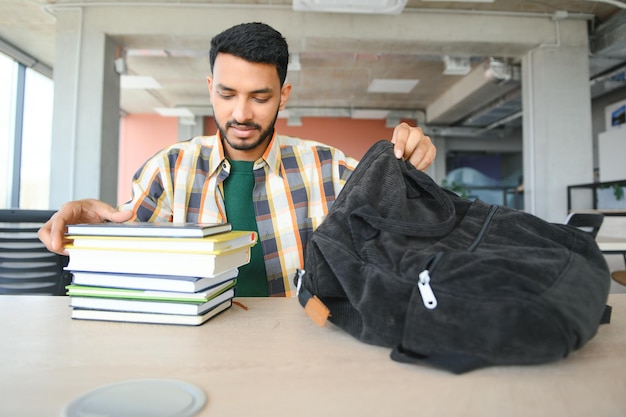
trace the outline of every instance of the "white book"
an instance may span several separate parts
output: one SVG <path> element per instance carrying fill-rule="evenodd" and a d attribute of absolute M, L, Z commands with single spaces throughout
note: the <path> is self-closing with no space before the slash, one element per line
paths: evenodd
<path fill-rule="evenodd" d="M 230 231 L 233 226 L 229 223 L 194 223 L 186 222 L 182 223 L 166 222 L 106 222 L 102 223 L 73 224 L 67 226 L 67 235 L 74 235 L 124 236 L 145 237 L 202 237 Z"/>
<path fill-rule="evenodd" d="M 135 274 L 83 271 L 72 271 L 72 283 L 76 285 L 100 287 L 107 287 L 146 290 L 162 291 L 183 292 L 191 293 L 198 292 L 236 278 L 238 274 L 238 269 L 234 268 L 212 277 L 201 277 L 170 275 L 148 274 Z"/>
<path fill-rule="evenodd" d="M 80 309 L 73 309 L 71 315 L 72 319 L 123 322 L 161 324 L 190 325 L 200 325 L 231 307 L 233 299 L 229 299 L 201 315 L 185 315 L 169 314 L 147 313 L 100 310 Z"/>
<path fill-rule="evenodd" d="M 250 246 L 222 253 L 206 252 L 164 252 L 129 250 L 99 249 L 77 248 L 70 245 L 66 247 L 69 254 L 69 262 L 66 269 L 80 271 L 93 271 L 119 273 L 190 276 L 195 277 L 210 277 L 234 268 L 238 268 L 250 262 Z"/>

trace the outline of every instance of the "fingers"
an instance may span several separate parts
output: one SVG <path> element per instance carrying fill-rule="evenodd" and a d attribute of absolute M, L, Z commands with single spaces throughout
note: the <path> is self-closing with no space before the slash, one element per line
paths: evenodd
<path fill-rule="evenodd" d="M 61 212 L 57 212 L 39 229 L 38 234 L 39 239 L 41 240 L 49 251 L 64 255 L 68 255 L 64 247 L 64 238 L 66 226 L 65 220 L 64 220 L 62 215 L 58 215 Z"/>
<path fill-rule="evenodd" d="M 71 241 L 66 238 L 67 224 L 90 223 L 97 223 L 105 221 L 126 221 L 132 217 L 132 211 L 119 212 L 113 207 L 103 202 L 92 199 L 86 199 L 70 202 L 65 204 L 42 226 L 38 232 L 39 239 L 46 245 L 47 249 L 53 252 L 66 255 L 65 245 Z"/>
<path fill-rule="evenodd" d="M 394 145 L 394 153 L 396 158 L 400 159 L 404 157 L 405 153 L 406 145 L 411 132 L 411 127 L 407 123 L 403 122 L 394 128 L 394 129 L 391 141 Z"/>
<path fill-rule="evenodd" d="M 418 127 L 411 127 L 407 124 L 403 122 L 394 129 L 393 135 L 391 140 L 394 145 L 394 154 L 398 159 L 403 158 L 408 161 L 419 170 L 425 170 L 431 165 L 435 158 L 436 154 L 436 149 L 432 142 L 431 138 L 424 134 L 422 129 Z"/>
<path fill-rule="evenodd" d="M 423 152 L 419 151 L 413 154 L 408 158 L 409 162 L 419 170 L 424 171 L 432 164 L 435 159 L 436 155 L 436 147 L 430 141 L 430 137 L 426 137 L 429 141 L 430 146 L 426 146 Z"/>
<path fill-rule="evenodd" d="M 112 213 L 111 212 L 111 216 L 109 220 L 113 222 L 123 222 L 128 221 L 133 217 L 134 213 L 132 210 L 126 210 L 122 211 L 116 211 Z"/>
<path fill-rule="evenodd" d="M 61 254 L 64 254 L 63 251 L 56 247 L 52 242 L 51 231 L 53 221 L 51 217 L 38 231 L 38 237 L 40 240 L 46 247 L 49 251 Z"/>

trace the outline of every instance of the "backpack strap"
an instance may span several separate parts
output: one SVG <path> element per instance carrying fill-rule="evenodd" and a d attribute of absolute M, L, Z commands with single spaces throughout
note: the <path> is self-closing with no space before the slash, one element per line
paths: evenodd
<path fill-rule="evenodd" d="M 302 281 L 305 271 L 298 269 L 295 275 L 294 279 L 296 286 L 298 299 L 300 303 L 304 308 L 305 313 L 309 316 L 314 323 L 321 327 L 325 326 L 326 322 L 330 316 L 330 311 L 326 305 L 316 296 L 309 291 L 302 285 Z"/>
<path fill-rule="evenodd" d="M 492 365 L 483 359 L 475 356 L 456 353 L 441 353 L 428 356 L 409 351 L 399 345 L 392 350 L 390 355 L 391 359 L 398 362 L 414 364 L 428 365 L 447 370 L 456 374 L 460 374 Z"/>
<path fill-rule="evenodd" d="M 606 324 L 610 323 L 612 311 L 612 306 L 608 305 L 605 305 L 605 307 L 602 316 L 600 320 L 600 324 Z"/>

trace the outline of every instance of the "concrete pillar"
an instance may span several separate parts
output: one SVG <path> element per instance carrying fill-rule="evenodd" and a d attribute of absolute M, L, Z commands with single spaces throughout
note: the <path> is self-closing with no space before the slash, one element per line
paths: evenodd
<path fill-rule="evenodd" d="M 117 195 L 117 170 L 119 131 L 119 75 L 115 72 L 114 61 L 117 47 L 112 39 L 90 22 L 88 13 L 79 8 L 66 8 L 57 12 L 54 80 L 55 86 L 54 109 L 52 135 L 52 146 L 50 208 L 57 208 L 66 201 L 91 197 L 115 204 Z"/>
<path fill-rule="evenodd" d="M 593 158 L 587 34 L 585 21 L 567 21 L 556 22 L 555 42 L 535 48 L 525 55 L 522 62 L 524 119 L 523 126 L 524 176 L 525 210 L 549 221 L 563 222 L 567 215 L 567 185 L 592 182 L 593 178 Z"/>

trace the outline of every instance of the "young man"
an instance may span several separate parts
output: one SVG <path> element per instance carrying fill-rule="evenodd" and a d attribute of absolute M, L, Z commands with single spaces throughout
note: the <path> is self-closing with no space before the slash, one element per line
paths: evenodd
<path fill-rule="evenodd" d="M 291 85 L 285 82 L 289 55 L 286 41 L 279 32 L 261 22 L 236 25 L 211 40 L 210 61 L 212 75 L 207 78 L 209 91 L 218 130 L 216 136 L 198 137 L 171 145 L 148 160 L 134 176 L 132 200 L 116 209 L 103 202 L 89 199 L 66 203 L 40 230 L 39 237 L 52 252 L 63 253 L 64 233 L 67 224 L 113 221 L 231 222 L 235 230 L 253 230 L 258 232 L 260 244 L 254 245 L 250 264 L 240 269 L 237 287 L 237 296 L 291 296 L 296 294 L 291 279 L 297 269 L 303 267 L 306 244 L 311 234 L 324 218 L 358 162 L 337 149 L 315 142 L 278 135 L 273 128 L 278 112 L 284 108 L 291 91 Z M 418 128 L 412 128 L 403 123 L 395 128 L 392 140 L 397 157 L 407 159 L 418 169 L 425 169 L 433 162 L 436 151 L 430 139 Z"/>

